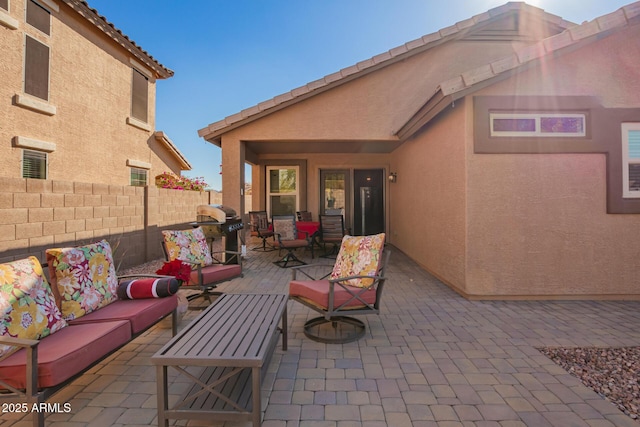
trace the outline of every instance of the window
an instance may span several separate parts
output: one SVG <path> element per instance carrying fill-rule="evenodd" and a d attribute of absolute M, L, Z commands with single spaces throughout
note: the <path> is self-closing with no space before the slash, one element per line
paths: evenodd
<path fill-rule="evenodd" d="M 132 117 L 146 123 L 148 119 L 147 117 L 148 103 L 148 78 L 136 69 L 133 69 L 132 92 L 132 109 L 131 111 Z"/>
<path fill-rule="evenodd" d="M 8 11 L 8 0 L 0 0 L 0 9 L 4 9 L 4 10 Z"/>
<path fill-rule="evenodd" d="M 640 123 L 622 123 L 622 136 L 623 184 L 623 198 L 640 198 Z"/>
<path fill-rule="evenodd" d="M 26 10 L 26 22 L 37 29 L 41 31 L 45 34 L 50 35 L 51 23 L 50 12 L 39 4 L 32 0 L 28 0 Z"/>
<path fill-rule="evenodd" d="M 277 215 L 292 215 L 299 210 L 298 183 L 298 166 L 279 167 L 275 166 L 267 168 L 268 186 L 267 199 L 270 216 Z"/>
<path fill-rule="evenodd" d="M 46 152 L 31 150 L 27 150 L 23 150 L 22 171 L 22 177 L 26 178 L 47 179 L 47 165 L 48 157 Z"/>
<path fill-rule="evenodd" d="M 520 113 L 490 113 L 491 128 L 490 126 L 491 136 L 520 137 L 524 136 L 547 137 L 584 137 L 586 134 L 586 114 L 568 114 Z"/>
<path fill-rule="evenodd" d="M 26 35 L 25 52 L 24 87 L 25 93 L 47 101 L 49 92 L 49 47 Z"/>
<path fill-rule="evenodd" d="M 146 186 L 148 183 L 148 170 L 140 168 L 132 167 L 131 170 L 131 177 L 130 181 L 132 186 Z"/>

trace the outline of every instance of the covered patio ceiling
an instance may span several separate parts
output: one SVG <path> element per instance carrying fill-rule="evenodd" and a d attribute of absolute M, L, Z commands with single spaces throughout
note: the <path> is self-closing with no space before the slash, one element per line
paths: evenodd
<path fill-rule="evenodd" d="M 264 154 L 292 154 L 315 153 L 319 154 L 342 153 L 352 153 L 385 154 L 394 151 L 402 142 L 398 140 L 381 140 L 373 141 L 369 140 L 365 141 L 361 140 L 324 141 L 314 141 L 310 140 L 300 141 L 281 141 L 245 141 L 246 148 L 252 152 L 259 155 Z"/>

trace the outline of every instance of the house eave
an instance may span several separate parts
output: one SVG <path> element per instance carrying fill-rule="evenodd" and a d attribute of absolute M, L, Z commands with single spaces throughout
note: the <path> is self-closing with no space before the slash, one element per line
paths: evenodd
<path fill-rule="evenodd" d="M 155 139 L 166 147 L 169 151 L 178 161 L 181 167 L 181 170 L 191 170 L 192 168 L 191 164 L 187 160 L 185 156 L 180 152 L 172 141 L 168 137 L 163 131 L 156 131 L 154 134 Z"/>

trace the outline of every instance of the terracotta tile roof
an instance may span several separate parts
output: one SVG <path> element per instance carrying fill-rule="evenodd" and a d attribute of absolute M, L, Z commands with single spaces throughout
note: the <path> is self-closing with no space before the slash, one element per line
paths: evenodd
<path fill-rule="evenodd" d="M 156 73 L 157 78 L 168 78 L 174 76 L 174 71 L 166 67 L 159 62 L 118 29 L 96 10 L 90 7 L 86 1 L 82 0 L 61 0 L 66 4 L 92 24 L 102 31 L 111 38 L 118 44 L 128 51 L 138 60 L 147 66 Z"/>
<path fill-rule="evenodd" d="M 442 43 L 449 39 L 457 37 L 477 25 L 503 14 L 518 10 L 541 15 L 545 20 L 562 28 L 568 28 L 574 24 L 539 8 L 520 2 L 509 2 L 504 5 L 497 7 L 415 40 L 410 41 L 402 45 L 312 82 L 269 100 L 213 123 L 198 131 L 199 136 L 211 141 L 216 139 L 225 132 L 259 118 L 336 86 L 347 82 L 377 69 L 399 61 Z"/>
<path fill-rule="evenodd" d="M 586 40 L 603 34 L 608 31 L 629 25 L 633 20 L 637 23 L 640 16 L 640 0 L 615 11 L 579 25 L 572 26 L 561 33 L 520 49 L 511 55 L 473 69 L 444 81 L 438 85 L 434 94 L 426 103 L 396 134 L 402 139 L 407 138 L 440 112 L 442 107 L 472 92 L 477 88 L 503 76 L 510 71 L 523 66 L 535 60 Z M 447 102 L 442 101 L 447 98 Z"/>

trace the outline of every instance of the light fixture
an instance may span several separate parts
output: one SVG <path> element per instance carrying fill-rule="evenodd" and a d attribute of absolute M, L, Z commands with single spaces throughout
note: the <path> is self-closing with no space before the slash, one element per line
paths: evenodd
<path fill-rule="evenodd" d="M 393 172 L 390 172 L 388 176 L 388 179 L 390 183 L 396 183 L 397 181 L 397 173 Z"/>

